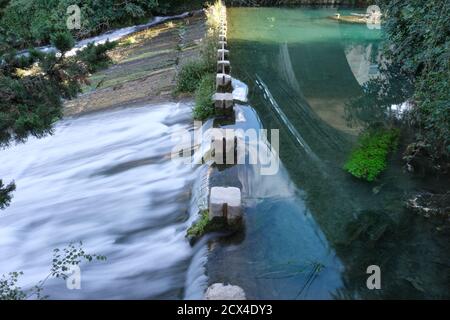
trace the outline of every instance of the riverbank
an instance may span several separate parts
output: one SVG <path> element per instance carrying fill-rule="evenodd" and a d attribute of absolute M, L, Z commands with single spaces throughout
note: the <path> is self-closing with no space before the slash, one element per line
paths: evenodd
<path fill-rule="evenodd" d="M 78 114 L 134 104 L 158 103 L 176 100 L 172 94 L 176 84 L 176 76 L 179 69 L 186 63 L 195 58 L 200 54 L 202 42 L 206 31 L 205 26 L 205 16 L 203 12 L 195 12 L 193 15 L 181 20 L 167 22 L 158 26 L 131 34 L 119 40 L 119 45 L 109 53 L 113 63 L 109 68 L 95 73 L 89 78 L 90 84 L 85 86 L 82 93 L 75 100 L 65 101 L 64 116 L 70 116 Z"/>

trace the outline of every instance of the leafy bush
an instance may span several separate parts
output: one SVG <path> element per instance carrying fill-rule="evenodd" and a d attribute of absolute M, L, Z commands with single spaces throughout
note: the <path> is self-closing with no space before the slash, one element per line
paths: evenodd
<path fill-rule="evenodd" d="M 62 32 L 67 30 L 66 21 L 68 17 L 67 12 L 67 8 L 72 5 L 79 5 L 81 12 L 81 30 L 73 30 L 73 35 L 78 39 L 99 33 L 121 25 L 138 23 L 140 19 L 150 16 L 152 11 L 158 6 L 157 0 L 127 0 L 124 5 L 122 1 L 114 0 L 106 0 L 102 1 L 92 0 L 11 0 L 4 10 L 0 25 L 13 32 L 19 37 L 25 40 L 28 45 L 39 45 L 49 43 L 51 36 L 58 32 Z"/>
<path fill-rule="evenodd" d="M 77 57 L 88 65 L 88 69 L 91 73 L 95 72 L 100 69 L 105 68 L 110 64 L 111 60 L 107 53 L 110 50 L 114 48 L 117 44 L 117 42 L 111 42 L 107 41 L 107 42 L 101 45 L 95 45 L 94 43 L 90 43 L 82 50 L 77 53 Z"/>
<path fill-rule="evenodd" d="M 3 182 L 0 178 L 0 209 L 5 209 L 9 204 L 11 200 L 12 196 L 11 194 L 15 189 L 16 188 L 14 183 L 11 183 L 6 186 L 4 186 Z"/>
<path fill-rule="evenodd" d="M 24 273 L 22 272 L 11 272 L 0 277 L 0 300 L 25 300 L 32 299 L 43 300 L 49 297 L 43 294 L 44 286 L 49 279 L 54 278 L 52 279 L 60 278 L 66 281 L 72 273 L 71 268 L 78 266 L 83 262 L 92 262 L 93 260 L 104 261 L 106 260 L 106 256 L 86 253 L 81 241 L 79 244 L 71 243 L 66 247 L 62 249 L 55 248 L 53 251 L 52 267 L 48 275 L 34 286 L 29 289 L 24 290 L 18 285 L 19 279 Z"/>
<path fill-rule="evenodd" d="M 209 5 L 206 12 L 208 32 L 204 40 L 200 60 L 191 62 L 183 66 L 178 76 L 177 83 L 176 93 L 191 93 L 195 92 L 195 96 L 196 104 L 193 110 L 193 115 L 195 119 L 204 120 L 214 115 L 215 110 L 213 104 L 212 97 L 215 91 L 215 70 L 217 62 L 217 43 L 220 17 L 220 13 L 222 8 L 222 3 L 218 1 L 213 5 Z"/>
<path fill-rule="evenodd" d="M 450 159 L 450 69 L 447 74 L 442 72 L 431 72 L 421 77 L 416 84 L 416 92 L 414 96 L 415 101 L 418 107 L 412 115 L 414 124 L 419 128 L 417 135 L 417 140 L 426 142 L 426 149 L 430 155 L 432 162 L 435 163 L 443 162 Z"/>
<path fill-rule="evenodd" d="M 384 129 L 369 130 L 360 135 L 359 145 L 351 154 L 349 159 L 343 168 L 355 177 L 369 181 L 373 181 L 378 177 L 380 173 L 384 171 L 387 165 L 387 157 L 390 151 L 394 149 L 398 141 L 399 131 L 395 129 L 386 130 Z"/>
<path fill-rule="evenodd" d="M 193 112 L 194 118 L 200 120 L 204 120 L 214 115 L 215 111 L 213 102 L 212 97 L 215 91 L 215 79 L 214 74 L 206 74 L 201 80 L 195 94 L 195 106 Z"/>
<path fill-rule="evenodd" d="M 446 163 L 449 168 L 450 150 L 449 126 L 450 120 L 450 93 L 449 86 L 450 64 L 449 54 L 450 42 L 450 18 L 450 1 L 434 1 L 412 0 L 407 1 L 395 0 L 381 0 L 382 8 L 386 14 L 384 27 L 387 36 L 386 51 L 387 57 L 394 63 L 401 66 L 403 72 L 412 76 L 415 81 L 415 107 L 412 111 L 412 118 L 417 130 L 416 143 L 425 146 L 425 153 L 430 155 L 433 164 Z"/>
<path fill-rule="evenodd" d="M 51 42 L 54 47 L 60 51 L 63 52 L 69 51 L 75 45 L 75 41 L 72 36 L 69 32 L 57 32 L 51 36 Z"/>
<path fill-rule="evenodd" d="M 166 0 L 162 1 L 158 1 L 158 6 L 154 10 L 156 14 L 166 15 L 173 14 L 177 14 L 183 12 L 199 9 L 200 10 L 206 1 L 204 0 L 188 0 L 190 1 L 182 0 Z"/>
<path fill-rule="evenodd" d="M 204 61 L 200 60 L 196 60 L 188 63 L 183 66 L 178 75 L 176 93 L 194 93 L 197 89 L 200 83 L 200 81 L 203 77 L 208 72 L 208 68 Z"/>

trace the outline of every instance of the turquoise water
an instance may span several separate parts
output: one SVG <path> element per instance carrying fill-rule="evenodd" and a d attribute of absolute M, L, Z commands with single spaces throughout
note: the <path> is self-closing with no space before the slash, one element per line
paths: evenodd
<path fill-rule="evenodd" d="M 337 9 L 277 8 L 232 8 L 228 10 L 229 40 L 233 76 L 247 83 L 250 89 L 249 107 L 242 107 L 250 126 L 271 129 L 280 129 L 280 156 L 282 165 L 277 176 L 261 178 L 243 185 L 246 226 L 245 233 L 219 242 L 211 252 L 208 264 L 209 283 L 226 282 L 242 286 L 250 299 L 299 299 L 450 298 L 450 252 L 449 243 L 450 231 L 445 220 L 423 218 L 404 208 L 404 201 L 416 192 L 425 190 L 438 192 L 449 187 L 446 181 L 425 181 L 422 177 L 404 172 L 400 150 L 391 156 L 389 167 L 379 180 L 372 184 L 357 181 L 343 171 L 342 167 L 365 122 L 349 123 L 349 116 L 362 117 L 348 105 L 363 93 L 364 83 L 377 77 L 383 63 L 379 53 L 382 31 L 369 29 L 366 25 L 339 23 L 329 18 Z M 368 290 L 366 268 L 371 265 L 377 265 L 381 267 L 382 290 Z M 391 103 L 402 103 L 406 97 L 400 95 L 390 98 Z M 379 109 L 370 111 L 370 117 L 383 117 L 383 112 Z M 239 175 L 239 169 L 233 167 L 227 171 L 228 176 Z M 364 101 L 370 105 L 378 103 L 369 97 Z M 351 11 L 338 10 L 342 15 Z"/>

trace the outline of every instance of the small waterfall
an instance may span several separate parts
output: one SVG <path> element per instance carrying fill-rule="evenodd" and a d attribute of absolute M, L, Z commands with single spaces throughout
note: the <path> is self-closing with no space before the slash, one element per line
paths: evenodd
<path fill-rule="evenodd" d="M 244 103 L 248 102 L 248 86 L 243 82 L 237 79 L 233 78 L 232 77 L 232 82 L 233 92 L 232 92 L 234 100 Z"/>
<path fill-rule="evenodd" d="M 190 162 L 194 165 L 199 164 L 195 172 L 196 179 L 193 184 L 189 212 L 189 219 L 186 227 L 189 228 L 199 217 L 199 213 L 208 208 L 209 186 L 209 181 L 210 169 L 209 162 L 203 163 L 206 158 L 208 158 L 211 151 L 211 138 L 209 133 L 214 121 L 210 119 L 203 124 L 194 128 L 194 132 L 191 136 L 194 145 L 193 149 L 194 153 L 191 157 L 189 154 L 185 160 Z M 208 279 L 206 275 L 206 267 L 208 251 L 207 244 L 209 238 L 205 237 L 193 247 L 194 254 L 190 262 L 185 281 L 184 299 L 189 300 L 202 299 L 208 284 Z"/>
<path fill-rule="evenodd" d="M 2 234 L 0 241 L 0 275 L 15 271 L 24 271 L 20 284 L 24 288 L 29 288 L 45 277 L 51 269 L 52 249 L 66 246 L 69 242 L 82 240 L 86 251 L 106 255 L 108 261 L 82 265 L 82 290 L 68 290 L 63 280 L 48 281 L 44 293 L 55 299 L 139 299 L 158 298 L 177 299 L 184 290 L 187 271 L 196 251 L 189 244 L 185 237 L 187 229 L 197 214 L 189 190 L 204 190 L 196 185 L 203 181 L 196 178 L 205 170 L 202 166 L 194 168 L 170 157 L 176 143 L 170 137 L 181 130 L 192 131 L 191 104 L 167 104 L 112 110 L 62 120 L 56 125 L 54 135 L 39 139 L 31 138 L 28 142 L 1 151 L 2 165 L 0 169 L 0 176 L 7 181 L 15 179 L 17 186 L 12 204 L 0 216 Z M 195 205 L 204 197 L 194 192 Z"/>
<path fill-rule="evenodd" d="M 199 300 L 203 299 L 203 295 L 208 285 L 208 278 L 205 273 L 206 273 L 206 267 L 208 250 L 207 245 L 207 239 L 203 238 L 194 248 L 194 255 L 189 266 L 186 276 L 184 299 L 187 300 Z"/>

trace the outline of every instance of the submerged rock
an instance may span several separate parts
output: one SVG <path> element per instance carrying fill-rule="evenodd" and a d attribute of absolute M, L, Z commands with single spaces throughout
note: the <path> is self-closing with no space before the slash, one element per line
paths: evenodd
<path fill-rule="evenodd" d="M 241 287 L 233 285 L 226 285 L 222 283 L 215 283 L 208 288 L 205 294 L 205 300 L 246 300 L 246 296 L 244 291 Z"/>
<path fill-rule="evenodd" d="M 441 194 L 423 193 L 417 195 L 411 199 L 407 201 L 406 206 L 416 212 L 422 215 L 427 218 L 433 216 L 445 216 L 450 217 L 450 191 L 445 194 Z"/>

